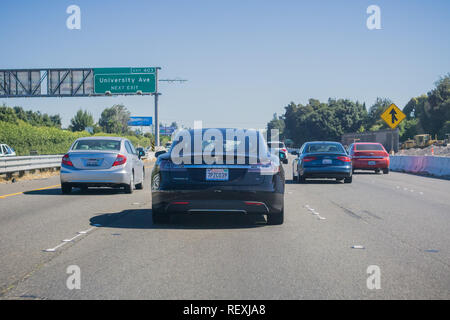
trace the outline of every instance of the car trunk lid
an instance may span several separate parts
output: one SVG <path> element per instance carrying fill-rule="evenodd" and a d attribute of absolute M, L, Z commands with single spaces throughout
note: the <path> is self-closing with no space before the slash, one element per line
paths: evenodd
<path fill-rule="evenodd" d="M 107 169 L 111 168 L 113 164 L 116 159 L 118 152 L 102 152 L 94 151 L 90 152 L 82 151 L 83 152 L 77 151 L 72 151 L 69 153 L 69 157 L 73 164 L 74 168 L 78 169 L 89 170 Z"/>

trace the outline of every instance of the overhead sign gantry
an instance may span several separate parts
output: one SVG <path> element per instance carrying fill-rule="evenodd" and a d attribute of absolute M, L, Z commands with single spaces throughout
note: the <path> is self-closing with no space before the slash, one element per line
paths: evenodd
<path fill-rule="evenodd" d="M 154 96 L 155 113 L 155 141 L 157 146 L 159 146 L 159 136 L 158 103 L 158 71 L 160 67 L 124 67 L 120 68 L 64 68 L 30 69 L 0 69 L 0 98 L 54 97 L 88 97 L 122 95 L 150 95 Z"/>

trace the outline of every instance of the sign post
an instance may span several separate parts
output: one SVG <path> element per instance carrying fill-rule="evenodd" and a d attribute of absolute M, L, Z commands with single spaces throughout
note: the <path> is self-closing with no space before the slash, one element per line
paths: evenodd
<path fill-rule="evenodd" d="M 381 117 L 387 124 L 392 130 L 391 135 L 391 155 L 394 151 L 394 131 L 399 124 L 406 118 L 406 116 L 395 104 L 391 104 L 381 115 Z"/>

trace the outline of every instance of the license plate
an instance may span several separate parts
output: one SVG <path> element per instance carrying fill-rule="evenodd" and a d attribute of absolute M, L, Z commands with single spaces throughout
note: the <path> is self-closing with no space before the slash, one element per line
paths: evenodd
<path fill-rule="evenodd" d="M 92 160 L 87 160 L 86 165 L 87 166 L 98 166 L 99 164 L 98 160 L 94 159 L 90 159 Z"/>
<path fill-rule="evenodd" d="M 323 159 L 322 164 L 331 164 L 332 162 L 332 160 L 330 159 Z"/>
<path fill-rule="evenodd" d="M 374 161 L 368 161 L 368 165 L 376 165 L 376 162 Z"/>
<path fill-rule="evenodd" d="M 228 181 L 229 179 L 229 169 L 219 169 L 213 168 L 215 169 L 206 169 L 206 180 L 209 181 Z"/>

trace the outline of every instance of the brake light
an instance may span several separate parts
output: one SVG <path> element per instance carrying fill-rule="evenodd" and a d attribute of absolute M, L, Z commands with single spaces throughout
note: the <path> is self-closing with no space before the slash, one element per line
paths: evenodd
<path fill-rule="evenodd" d="M 346 156 L 338 156 L 337 159 L 344 162 L 351 162 L 351 158 Z"/>
<path fill-rule="evenodd" d="M 69 154 L 65 154 L 62 159 L 62 164 L 69 166 L 73 166 L 73 164 L 70 160 Z"/>
<path fill-rule="evenodd" d="M 172 204 L 179 205 L 186 205 L 190 203 L 186 201 L 179 201 L 177 202 L 172 202 Z"/>
<path fill-rule="evenodd" d="M 248 205 L 252 205 L 259 206 L 264 204 L 261 202 L 249 201 L 245 201 L 245 204 Z"/>
<path fill-rule="evenodd" d="M 114 162 L 112 166 L 116 166 L 125 164 L 127 159 L 126 156 L 119 154 L 118 154 L 115 161 Z"/>
<path fill-rule="evenodd" d="M 308 156 L 304 157 L 302 161 L 305 162 L 309 162 L 317 159 L 316 157 L 312 156 Z"/>
<path fill-rule="evenodd" d="M 284 152 L 287 152 L 287 149 L 285 148 L 280 149 Z"/>
<path fill-rule="evenodd" d="M 256 164 L 256 170 L 259 170 L 260 174 L 263 175 L 275 175 L 279 173 L 280 171 L 280 165 L 277 164 L 271 161 L 270 161 L 266 163 L 260 163 Z"/>

